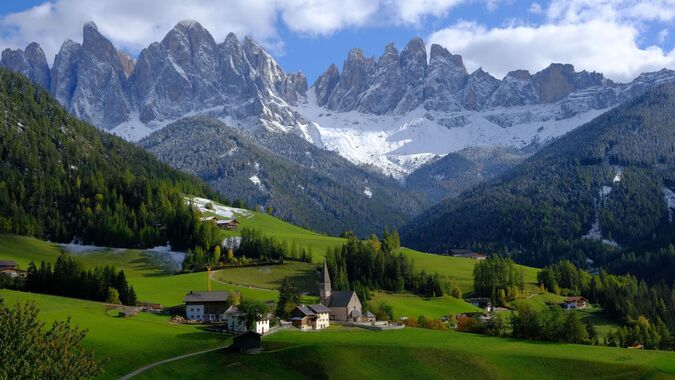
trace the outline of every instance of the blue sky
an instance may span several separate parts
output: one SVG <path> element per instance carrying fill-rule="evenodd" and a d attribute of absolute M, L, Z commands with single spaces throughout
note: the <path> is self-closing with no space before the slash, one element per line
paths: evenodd
<path fill-rule="evenodd" d="M 109 1 L 73 0 L 5 0 L 0 3 L 0 47 L 21 48 L 31 41 L 40 42 L 50 61 L 65 38 L 80 41 L 82 23 L 91 20 L 121 49 L 135 55 L 148 44 L 159 39 L 181 19 L 190 18 L 201 22 L 220 42 L 230 30 L 241 36 L 252 35 L 289 71 L 304 71 L 311 83 L 331 62 L 341 67 L 349 49 L 360 46 L 368 56 L 379 56 L 388 42 L 394 42 L 400 50 L 411 38 L 419 36 L 429 43 L 440 43 L 453 53 L 462 54 L 469 71 L 482 67 L 499 78 L 511 70 L 523 68 L 535 72 L 554 62 L 573 63 L 578 70 L 600 71 L 616 81 L 627 81 L 644 71 L 651 71 L 666 67 L 675 69 L 675 0 L 552 0 L 530 1 L 503 0 L 226 0 L 181 1 L 177 0 L 114 0 Z"/>

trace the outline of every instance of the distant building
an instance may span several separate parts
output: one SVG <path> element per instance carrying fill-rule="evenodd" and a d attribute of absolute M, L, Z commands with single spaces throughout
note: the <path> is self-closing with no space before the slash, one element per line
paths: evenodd
<path fill-rule="evenodd" d="M 568 309 L 583 309 L 587 307 L 588 305 L 588 300 L 582 296 L 568 296 L 564 301 L 562 304 L 563 308 Z"/>
<path fill-rule="evenodd" d="M 491 298 L 471 298 L 467 300 L 469 301 L 468 302 L 475 306 L 480 308 L 486 311 L 487 312 L 493 312 L 494 308 L 491 302 Z"/>
<path fill-rule="evenodd" d="M 361 315 L 360 314 L 360 313 L 356 311 L 352 313 L 352 316 L 355 322 L 365 323 L 368 322 L 374 322 L 376 321 L 376 317 L 372 312 L 368 311 L 367 311 Z"/>
<path fill-rule="evenodd" d="M 217 220 L 216 225 L 221 229 L 230 230 L 234 231 L 238 230 L 239 223 L 236 219 L 232 219 L 230 220 Z"/>
<path fill-rule="evenodd" d="M 217 322 L 225 320 L 225 312 L 228 307 L 229 293 L 224 291 L 198 292 L 190 291 L 184 298 L 184 302 L 186 306 L 186 319 L 207 322 Z"/>
<path fill-rule="evenodd" d="M 331 286 L 331 282 L 326 262 L 324 259 L 323 280 L 319 287 L 320 299 L 320 303 L 327 306 L 330 311 L 330 319 L 338 321 L 353 321 L 362 316 L 362 305 L 357 294 L 353 291 L 332 291 Z"/>
<path fill-rule="evenodd" d="M 473 250 L 465 249 L 452 249 L 451 251 L 450 249 L 450 254 L 454 257 L 469 258 L 479 260 L 484 260 L 488 257 L 485 254 L 472 251 Z"/>
<path fill-rule="evenodd" d="M 230 230 L 235 231 L 238 229 L 239 223 L 236 219 L 220 220 L 213 216 L 209 216 L 205 217 L 200 217 L 200 221 L 204 222 L 208 222 L 212 223 L 222 230 Z"/>
<path fill-rule="evenodd" d="M 293 326 L 301 330 L 318 330 L 329 327 L 330 323 L 330 309 L 321 304 L 315 304 L 313 305 L 298 305 L 291 313 L 291 322 Z"/>
<path fill-rule="evenodd" d="M 242 333 L 248 331 L 246 324 L 246 315 L 242 312 L 241 312 L 237 306 L 231 305 L 225 312 L 225 318 L 228 330 L 235 333 Z M 252 331 L 263 335 L 270 331 L 270 320 L 269 315 L 260 315 L 258 319 L 254 322 Z"/>
<path fill-rule="evenodd" d="M 12 260 L 0 260 L 0 270 L 9 269 L 17 269 L 18 267 L 16 261 Z"/>
<path fill-rule="evenodd" d="M 262 348 L 261 341 L 262 335 L 258 333 L 252 331 L 248 331 L 233 338 L 233 343 L 230 347 L 230 350 L 235 352 L 250 353 L 259 352 Z"/>

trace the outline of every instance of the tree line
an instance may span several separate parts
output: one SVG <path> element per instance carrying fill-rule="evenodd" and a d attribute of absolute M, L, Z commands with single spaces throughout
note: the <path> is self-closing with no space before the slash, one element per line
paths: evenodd
<path fill-rule="evenodd" d="M 370 290 L 383 290 L 397 292 L 409 291 L 416 294 L 427 297 L 442 296 L 446 286 L 437 273 L 430 274 L 423 270 L 418 273 L 414 273 L 414 261 L 402 253 L 395 252 L 400 246 L 400 241 L 395 237 L 399 234 L 387 232 L 382 240 L 373 235 L 368 240 L 358 240 L 354 235 L 348 235 L 348 241 L 342 246 L 327 250 L 326 257 L 327 264 L 333 288 L 337 290 L 355 290 L 363 301 L 368 299 Z"/>
<path fill-rule="evenodd" d="M 256 264 L 282 264 L 285 259 L 311 262 L 313 255 L 311 248 L 300 248 L 295 241 L 291 244 L 265 235 L 260 229 L 242 228 L 236 249 L 231 247 L 235 245 L 232 240 L 223 247 L 215 233 L 212 240 L 205 239 L 211 243 L 204 245 L 198 245 L 193 249 L 188 249 L 183 265 L 183 271 L 198 271 L 205 270 L 209 266 L 216 268 L 226 266 L 236 266 Z M 201 223 L 207 225 L 212 223 Z"/>
<path fill-rule="evenodd" d="M 23 290 L 38 293 L 48 294 L 105 302 L 115 303 L 133 306 L 137 300 L 133 286 L 129 285 L 123 270 L 117 271 L 113 266 L 96 267 L 86 271 L 77 260 L 62 253 L 57 259 L 53 267 L 50 263 L 43 262 L 38 266 L 32 261 L 27 268 L 27 276 Z"/>
<path fill-rule="evenodd" d="M 645 346 L 652 348 L 671 349 L 675 348 L 673 340 L 675 333 L 675 290 L 662 281 L 651 286 L 631 275 L 613 275 L 601 270 L 596 274 L 591 274 L 577 267 L 569 261 L 563 261 L 543 268 L 538 274 L 538 280 L 546 290 L 560 294 L 579 294 L 600 305 L 607 317 L 619 322 L 624 325 L 619 331 L 615 331 L 611 344 L 625 347 L 632 344 L 637 340 L 641 342 L 653 342 Z"/>
<path fill-rule="evenodd" d="M 225 202 L 202 181 L 171 168 L 136 146 L 74 118 L 46 92 L 34 86 L 23 76 L 0 69 L 0 110 L 4 110 L 0 132 L 0 232 L 27 235 L 59 242 L 77 242 L 107 246 L 143 248 L 164 245 L 169 240 L 175 249 L 185 249 L 205 244 L 204 236 L 209 234 L 207 227 L 199 223 L 197 212 L 186 204 L 183 194 L 193 194 Z"/>
<path fill-rule="evenodd" d="M 524 290 L 524 276 L 523 269 L 517 266 L 513 260 L 509 258 L 503 258 L 499 256 L 491 256 L 486 259 L 477 261 L 474 267 L 473 276 L 474 296 L 490 298 L 493 303 L 502 306 L 506 306 L 506 303 L 519 297 Z"/>

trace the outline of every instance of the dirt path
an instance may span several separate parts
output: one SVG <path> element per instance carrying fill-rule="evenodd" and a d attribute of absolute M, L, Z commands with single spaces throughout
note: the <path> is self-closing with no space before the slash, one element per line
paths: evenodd
<path fill-rule="evenodd" d="M 221 271 L 222 270 L 218 270 L 211 272 L 211 279 L 212 281 L 226 285 L 236 286 L 243 287 L 251 289 L 266 291 L 272 292 L 276 292 L 278 291 L 274 289 L 264 288 L 248 285 L 231 282 L 227 282 L 215 279 L 214 276 L 217 273 Z"/>
<path fill-rule="evenodd" d="M 207 353 L 224 349 L 229 347 L 229 343 L 228 345 L 218 347 L 202 351 L 186 354 L 166 359 L 156 362 L 147 365 L 137 369 L 130 373 L 124 376 L 120 377 L 120 380 L 126 380 L 136 376 L 148 370 L 161 365 L 171 362 L 183 359 L 190 357 Z"/>

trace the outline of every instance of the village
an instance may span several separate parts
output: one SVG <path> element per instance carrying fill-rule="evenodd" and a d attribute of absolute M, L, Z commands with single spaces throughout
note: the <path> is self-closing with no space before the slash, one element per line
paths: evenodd
<path fill-rule="evenodd" d="M 319 302 L 311 304 L 299 304 L 294 307 L 287 319 L 276 318 L 272 311 L 275 304 L 274 300 L 266 301 L 267 310 L 253 316 L 241 310 L 236 303 L 237 299 L 225 291 L 211 291 L 211 275 L 208 271 L 208 291 L 191 291 L 183 297 L 184 314 L 172 317 L 172 321 L 179 323 L 196 323 L 221 327 L 223 331 L 233 335 L 232 350 L 248 353 L 256 353 L 262 349 L 262 338 L 283 329 L 293 328 L 303 332 L 318 331 L 328 328 L 331 324 L 380 331 L 405 329 L 408 317 L 402 316 L 398 321 L 380 320 L 369 310 L 364 310 L 362 302 L 355 291 L 343 291 L 333 290 L 328 268 L 325 259 L 321 272 L 321 281 L 318 285 Z M 459 329 L 463 320 L 479 319 L 485 322 L 497 317 L 496 312 L 509 312 L 511 310 L 494 306 L 489 298 L 466 298 L 467 302 L 479 308 L 481 312 L 459 313 L 453 316 L 448 315 L 440 319 L 450 328 Z M 568 296 L 558 305 L 565 310 L 584 309 L 589 306 L 588 300 L 581 296 Z M 486 259 L 486 255 L 468 250 L 451 250 L 452 256 L 482 260 Z"/>

